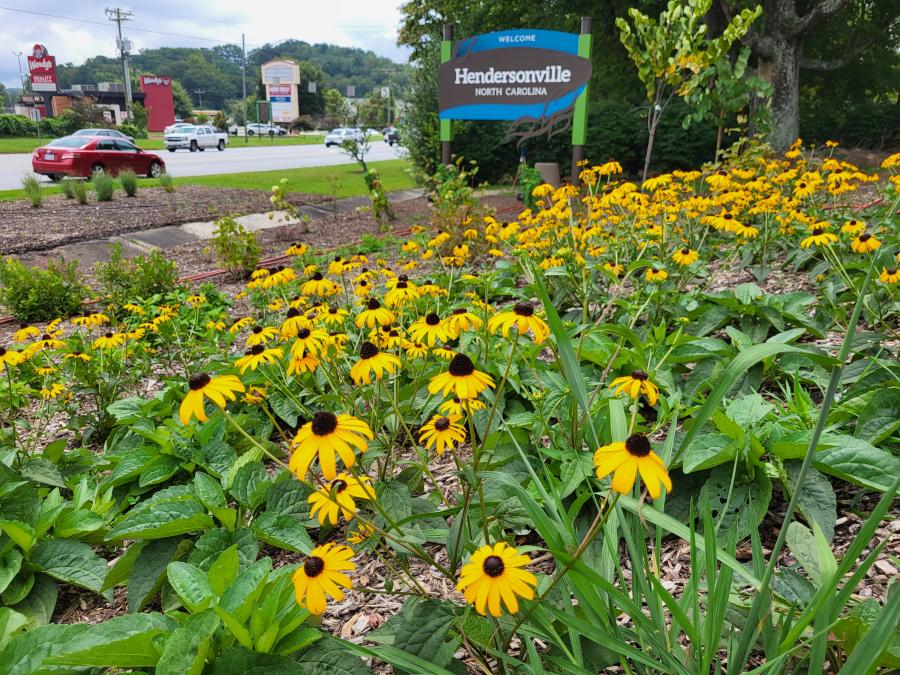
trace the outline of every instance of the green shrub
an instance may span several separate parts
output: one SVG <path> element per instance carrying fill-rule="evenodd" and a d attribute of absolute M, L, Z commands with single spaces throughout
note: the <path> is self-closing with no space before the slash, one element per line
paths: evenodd
<path fill-rule="evenodd" d="M 78 204 L 83 205 L 87 204 L 87 190 L 85 181 L 81 180 L 74 180 L 76 181 L 71 181 L 73 194 L 75 199 Z"/>
<path fill-rule="evenodd" d="M 128 169 L 119 173 L 118 178 L 123 190 L 128 197 L 133 197 L 136 195 L 138 188 L 138 178 L 133 170 Z"/>
<path fill-rule="evenodd" d="M 75 199 L 75 183 L 80 181 L 73 180 L 69 179 L 64 179 L 61 184 L 66 199 Z"/>
<path fill-rule="evenodd" d="M 147 130 L 134 124 L 124 123 L 118 127 L 118 130 L 127 135 L 135 139 L 144 139 L 148 138 Z"/>
<path fill-rule="evenodd" d="M 173 193 L 175 190 L 175 184 L 173 179 L 171 175 L 167 173 L 162 173 L 158 179 L 161 187 L 168 193 Z"/>
<path fill-rule="evenodd" d="M 91 179 L 96 195 L 98 202 L 104 202 L 112 201 L 115 190 L 115 181 L 107 172 L 103 171 L 94 174 Z"/>
<path fill-rule="evenodd" d="M 27 174 L 22 179 L 22 187 L 28 200 L 33 208 L 39 208 L 43 202 L 43 192 L 37 177 L 33 174 Z"/>
<path fill-rule="evenodd" d="M 121 244 L 117 243 L 112 246 L 110 262 L 98 263 L 95 267 L 95 273 L 104 294 L 109 296 L 113 304 L 120 306 L 127 302 L 134 302 L 139 299 L 145 299 L 157 294 L 165 294 L 178 288 L 178 276 L 176 262 L 167 259 L 159 250 L 154 250 L 148 255 L 139 255 L 129 259 L 123 258 Z"/>
<path fill-rule="evenodd" d="M 17 320 L 23 322 L 34 322 L 49 321 L 55 318 L 72 316 L 81 313 L 88 290 L 78 269 L 77 261 L 67 262 L 63 259 L 49 262 L 46 269 L 38 267 L 27 267 L 14 258 L 0 259 L 0 304 L 6 307 Z"/>
<path fill-rule="evenodd" d="M 217 261 L 222 267 L 230 272 L 238 274 L 248 274 L 256 268 L 261 256 L 261 248 L 255 233 L 248 231 L 232 217 L 226 216 L 215 221 L 216 228 L 206 250 L 215 253 Z"/>
<path fill-rule="evenodd" d="M 35 122 L 24 116 L 16 114 L 0 114 L 0 137 L 12 137 L 35 136 L 37 132 L 37 127 Z"/>

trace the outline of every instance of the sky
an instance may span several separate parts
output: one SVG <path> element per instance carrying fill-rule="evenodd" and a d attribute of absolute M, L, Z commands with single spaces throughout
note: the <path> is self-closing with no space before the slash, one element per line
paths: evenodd
<path fill-rule="evenodd" d="M 323 2 L 308 0 L 267 0 L 263 1 L 225 0 L 118 0 L 124 4 L 115 5 L 116 0 L 43 0 L 39 3 L 21 0 L 0 0 L 0 83 L 18 88 L 20 80 L 15 50 L 30 54 L 34 43 L 44 44 L 58 63 L 79 63 L 94 55 L 116 56 L 116 25 L 106 19 L 105 8 L 118 6 L 133 13 L 132 21 L 123 24 L 123 32 L 134 44 L 133 50 L 161 47 L 210 47 L 222 42 L 240 44 L 241 32 L 246 34 L 247 48 L 291 38 L 314 43 L 328 43 L 371 50 L 399 62 L 407 61 L 408 50 L 396 46 L 396 35 L 400 23 L 399 0 L 330 0 Z M 27 63 L 23 55 L 21 64 L 27 75 Z"/>

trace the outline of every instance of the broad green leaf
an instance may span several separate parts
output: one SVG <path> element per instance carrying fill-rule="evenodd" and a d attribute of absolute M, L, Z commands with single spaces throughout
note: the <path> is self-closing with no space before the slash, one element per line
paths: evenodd
<path fill-rule="evenodd" d="M 129 512 L 119 519 L 106 537 L 107 542 L 122 539 L 160 539 L 214 527 L 214 523 L 198 500 L 190 495 L 177 498 L 162 500 L 151 507 Z"/>
<path fill-rule="evenodd" d="M 353 648 L 350 644 L 331 638 L 325 638 L 299 656 L 297 660 L 304 675 L 371 675 L 371 671 L 360 658 L 344 650 Z M 422 673 L 429 672 L 423 670 Z"/>
<path fill-rule="evenodd" d="M 837 516 L 836 499 L 833 487 L 827 477 L 815 469 L 810 467 L 798 496 L 798 508 L 808 523 L 816 522 L 829 542 L 833 537 Z M 797 489 L 796 481 L 801 463 L 798 459 L 784 462 L 784 467 L 790 493 Z"/>
<path fill-rule="evenodd" d="M 243 570 L 225 591 L 220 598 L 219 604 L 222 608 L 236 617 L 239 621 L 244 621 L 249 617 L 253 604 L 260 595 L 272 569 L 272 562 L 268 556 L 253 563 Z"/>
<path fill-rule="evenodd" d="M 62 514 L 54 524 L 54 534 L 61 538 L 80 537 L 85 534 L 95 532 L 104 527 L 105 522 L 101 516 L 87 509 L 82 508 Z"/>
<path fill-rule="evenodd" d="M 128 580 L 127 589 L 128 611 L 133 613 L 139 611 L 148 605 L 158 593 L 166 577 L 168 565 L 177 557 L 182 539 L 178 537 L 162 539 L 149 541 L 139 552 Z"/>
<path fill-rule="evenodd" d="M 407 601 L 399 613 L 390 618 L 386 624 L 367 636 L 369 640 L 390 645 L 407 653 L 412 654 L 440 666 L 446 665 L 446 661 L 438 662 L 437 656 L 450 628 L 456 620 L 452 608 L 445 603 L 437 600 L 422 600 L 415 598 Z"/>
<path fill-rule="evenodd" d="M 409 488 L 404 484 L 398 481 L 389 481 L 378 486 L 378 498 L 382 508 L 392 521 L 397 522 L 403 520 L 411 515 L 411 508 Z"/>
<path fill-rule="evenodd" d="M 812 531 L 797 521 L 793 521 L 789 524 L 786 539 L 786 543 L 791 552 L 804 569 L 816 588 L 820 588 L 823 584 L 822 572 L 820 566 L 819 555 Z"/>
<path fill-rule="evenodd" d="M 818 451 L 813 458 L 814 466 L 820 471 L 858 485 L 883 492 L 887 490 L 892 479 L 900 474 L 900 458 L 873 446 L 864 440 L 844 435 L 828 435 L 827 442 L 834 445 Z"/>
<path fill-rule="evenodd" d="M 131 544 L 109 569 L 105 578 L 101 591 L 106 591 L 126 581 L 130 576 L 136 560 L 145 542 L 138 541 Z"/>
<path fill-rule="evenodd" d="M 854 435 L 867 441 L 873 445 L 876 445 L 889 437 L 900 428 L 900 388 L 886 388 L 876 392 L 860 415 L 856 423 Z"/>
<path fill-rule="evenodd" d="M 208 572 L 208 577 L 210 586 L 214 594 L 218 596 L 222 595 L 227 587 L 233 582 L 238 572 L 239 564 L 239 559 L 236 543 L 220 554 L 211 566 Z"/>
<path fill-rule="evenodd" d="M 221 621 L 212 609 L 208 609 L 192 615 L 172 633 L 166 641 L 161 655 L 156 667 L 156 675 L 202 675 L 212 638 Z"/>
<path fill-rule="evenodd" d="M 30 561 L 38 569 L 59 580 L 97 592 L 102 588 L 107 572 L 107 562 L 99 557 L 89 545 L 77 541 L 64 539 L 50 539 L 40 542 L 32 551 Z"/>
<path fill-rule="evenodd" d="M 63 646 L 89 629 L 87 625 L 82 624 L 70 625 L 48 624 L 20 634 L 14 637 L 0 654 L 0 673 L 7 675 L 30 675 L 41 670 L 41 666 L 47 657 L 55 653 Z"/>
<path fill-rule="evenodd" d="M 58 588 L 56 582 L 46 575 L 38 573 L 33 576 L 33 583 L 27 596 L 12 607 L 27 618 L 31 627 L 43 626 L 49 623 L 54 611 L 58 596 Z"/>
<path fill-rule="evenodd" d="M 34 529 L 31 525 L 20 521 L 10 520 L 0 520 L 0 528 L 11 540 L 25 552 L 29 552 L 34 545 L 36 539 Z"/>
<path fill-rule="evenodd" d="M 104 668 L 130 668 L 153 667 L 159 659 L 159 653 L 154 646 L 154 641 L 157 636 L 167 634 L 176 628 L 175 621 L 158 613 L 122 615 L 92 626 L 56 651 L 44 663 L 69 666 L 84 666 Z"/>
<path fill-rule="evenodd" d="M 300 667 L 297 662 L 287 657 L 273 654 L 260 654 L 236 645 L 225 650 L 215 662 L 212 675 L 298 675 Z"/>
<path fill-rule="evenodd" d="M 167 576 L 169 583 L 182 601 L 187 609 L 194 613 L 200 612 L 208 607 L 215 597 L 208 578 L 207 574 L 197 567 L 188 563 L 175 561 L 170 563 L 167 568 Z"/>
<path fill-rule="evenodd" d="M 8 643 L 12 636 L 28 625 L 28 618 L 24 615 L 8 607 L 0 607 L 0 650 L 2 650 Z"/>
<path fill-rule="evenodd" d="M 197 566 L 206 572 L 214 561 L 222 552 L 233 544 L 237 544 L 241 568 L 244 568 L 256 560 L 259 550 L 259 545 L 252 531 L 247 528 L 237 528 L 232 532 L 224 528 L 216 528 L 205 533 L 195 542 L 195 546 L 187 561 Z"/>
<path fill-rule="evenodd" d="M 254 510 L 262 503 L 271 484 L 266 475 L 265 469 L 259 461 L 245 464 L 235 472 L 230 488 L 230 492 L 241 505 L 248 509 Z"/>
<path fill-rule="evenodd" d="M 22 564 L 23 556 L 17 549 L 12 548 L 0 555 L 0 593 L 6 590 L 12 580 L 18 574 Z"/>
<path fill-rule="evenodd" d="M 313 549 L 313 544 L 304 527 L 294 518 L 290 516 L 265 512 L 252 523 L 253 534 L 261 541 L 281 548 L 299 553 L 307 554 Z"/>
<path fill-rule="evenodd" d="M 711 432 L 702 435 L 696 439 L 683 455 L 682 466 L 684 473 L 690 473 L 711 468 L 734 460 L 738 449 L 737 443 L 727 435 L 715 432 Z"/>
<path fill-rule="evenodd" d="M 63 476 L 59 470 L 50 460 L 43 457 L 31 457 L 22 462 L 20 469 L 21 475 L 26 478 L 35 482 L 57 487 L 64 488 L 68 487 Z"/>

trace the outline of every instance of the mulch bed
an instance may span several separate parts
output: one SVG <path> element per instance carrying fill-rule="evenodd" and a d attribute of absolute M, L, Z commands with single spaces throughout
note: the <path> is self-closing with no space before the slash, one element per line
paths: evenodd
<path fill-rule="evenodd" d="M 112 202 L 96 202 L 94 195 L 90 195 L 88 204 L 82 205 L 61 195 L 48 196 L 40 208 L 33 208 L 23 200 L 0 202 L 0 255 L 44 250 L 67 244 L 145 230 L 157 227 L 196 221 L 208 221 L 222 216 L 265 212 L 271 209 L 268 193 L 257 190 L 226 189 L 180 184 L 172 194 L 161 188 L 141 188 L 134 198 L 129 198 L 119 191 Z M 324 202 L 328 197 L 295 193 L 290 196 L 290 201 L 297 205 Z"/>

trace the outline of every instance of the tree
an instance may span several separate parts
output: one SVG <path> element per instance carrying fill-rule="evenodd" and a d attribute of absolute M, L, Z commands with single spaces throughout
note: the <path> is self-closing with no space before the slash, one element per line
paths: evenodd
<path fill-rule="evenodd" d="M 345 124 L 350 114 L 350 109 L 348 104 L 342 94 L 336 89 L 329 89 L 324 93 L 325 109 L 325 114 L 333 120 L 335 124 L 341 125 Z"/>
<path fill-rule="evenodd" d="M 795 0 L 765 0 L 764 21 L 743 37 L 757 58 L 759 74 L 772 85 L 772 127 L 770 142 L 775 150 L 784 151 L 800 134 L 800 97 L 801 69 L 828 71 L 843 67 L 864 50 L 879 41 L 896 54 L 896 42 L 890 43 L 891 26 L 896 31 L 897 23 L 896 2 L 871 0 L 821 0 L 799 3 Z M 828 46 L 829 58 L 810 58 L 804 55 L 804 45 L 828 23 L 834 23 L 843 35 L 840 40 L 830 40 Z M 735 0 L 719 0 L 719 5 L 726 17 L 732 16 L 735 10 Z M 895 14 L 883 16 L 878 8 L 883 5 L 893 5 Z"/>
<path fill-rule="evenodd" d="M 7 96 L 5 85 L 2 83 L 0 83 L 0 111 L 5 107 L 6 98 L 6 94 Z"/>
<path fill-rule="evenodd" d="M 134 102 L 132 106 L 132 113 L 130 122 L 140 129 L 145 130 L 147 129 L 148 118 L 148 114 L 144 106 L 139 102 Z"/>
<path fill-rule="evenodd" d="M 172 79 L 172 89 L 174 100 L 175 115 L 182 119 L 186 119 L 192 116 L 194 107 L 190 95 L 180 81 Z"/>
<path fill-rule="evenodd" d="M 381 95 L 380 91 L 376 90 L 371 93 L 362 103 L 359 107 L 358 112 L 358 120 L 360 125 L 364 127 L 381 128 L 387 126 L 387 112 L 389 101 Z"/>
<path fill-rule="evenodd" d="M 733 42 L 743 36 L 762 10 L 759 6 L 754 10 L 746 9 L 732 17 L 720 36 L 714 39 L 707 39 L 707 24 L 703 22 L 713 0 L 688 0 L 683 4 L 678 0 L 670 0 L 665 10 L 654 20 L 635 8 L 629 8 L 630 23 L 622 17 L 616 19 L 621 41 L 638 70 L 638 74 L 646 89 L 648 104 L 648 138 L 642 180 L 646 181 L 653 149 L 654 140 L 660 118 L 675 95 L 687 99 L 694 90 L 703 84 L 705 68 L 726 55 Z"/>

